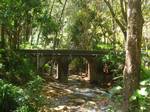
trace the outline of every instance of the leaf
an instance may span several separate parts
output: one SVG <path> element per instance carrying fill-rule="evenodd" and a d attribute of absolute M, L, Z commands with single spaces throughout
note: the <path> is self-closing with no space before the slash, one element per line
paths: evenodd
<path fill-rule="evenodd" d="M 142 88 L 136 92 L 139 92 L 137 93 L 143 96 L 147 96 L 148 95 L 148 91 L 147 93 L 145 86 L 144 88 Z"/>

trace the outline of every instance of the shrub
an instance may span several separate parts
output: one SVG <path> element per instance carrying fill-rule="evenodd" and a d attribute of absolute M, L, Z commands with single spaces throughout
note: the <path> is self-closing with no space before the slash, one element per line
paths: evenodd
<path fill-rule="evenodd" d="M 110 51 L 108 54 L 103 56 L 104 57 L 99 57 L 99 63 L 103 64 L 102 65 L 103 70 L 106 63 L 106 66 L 107 64 L 109 74 L 111 77 L 113 83 L 114 81 L 116 85 L 118 85 L 122 86 L 122 77 L 124 65 L 124 60 L 123 56 L 124 58 L 124 53 L 122 51 L 116 52 L 118 51 Z M 104 74 L 103 77 L 105 77 Z M 120 78 L 121 80 L 119 80 Z"/>
<path fill-rule="evenodd" d="M 45 102 L 43 101 L 45 101 L 43 96 L 41 95 L 42 85 L 43 87 L 43 82 L 44 80 L 39 76 L 38 76 L 32 81 L 31 81 L 28 83 L 26 88 L 25 91 L 28 95 L 29 97 L 29 102 L 32 102 L 32 105 L 35 107 L 41 107 Z"/>
<path fill-rule="evenodd" d="M 0 80 L 0 110 L 3 112 L 11 112 L 17 109 L 17 107 L 18 107 L 24 104 L 27 99 L 25 98 L 27 98 L 25 94 L 24 93 L 23 89 L 20 88 L 12 85 L 12 84 L 7 83 L 2 80 Z"/>
<path fill-rule="evenodd" d="M 30 59 L 22 55 L 16 54 L 14 51 L 10 50 L 6 50 L 3 52 L 3 56 L 5 56 L 5 57 L 2 62 L 3 67 L 2 69 L 6 71 L 2 74 L 0 74 L 2 78 L 7 80 L 8 81 L 12 83 L 19 84 L 23 84 L 29 81 L 30 80 L 32 80 L 35 75 L 33 74 L 34 70 L 34 69 L 31 63 Z"/>
<path fill-rule="evenodd" d="M 148 80 L 145 80 L 140 83 L 141 85 L 140 89 L 137 90 L 131 98 L 130 101 L 138 101 L 139 105 L 136 107 L 141 107 L 139 108 L 138 108 L 140 112 L 148 112 L 150 108 L 150 79 L 146 79 Z"/>
<path fill-rule="evenodd" d="M 43 80 L 38 76 L 34 79 L 36 80 L 31 81 L 28 83 L 26 88 L 24 89 L 21 88 L 13 85 L 2 80 L 0 80 L 0 110 L 3 112 L 36 112 L 38 108 L 38 107 L 42 106 L 44 100 L 43 99 L 42 95 L 40 94 L 41 92 Z"/>

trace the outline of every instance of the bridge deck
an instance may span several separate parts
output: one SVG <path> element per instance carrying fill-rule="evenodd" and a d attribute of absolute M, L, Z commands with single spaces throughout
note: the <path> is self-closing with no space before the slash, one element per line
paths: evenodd
<path fill-rule="evenodd" d="M 74 56 L 97 56 L 106 54 L 108 51 L 106 50 L 95 51 L 85 50 L 35 50 L 25 49 L 27 50 L 23 49 L 25 50 L 19 50 L 19 52 L 27 54 L 38 55 L 36 54 L 47 56 L 61 56 L 65 55 L 66 56 L 71 56 L 69 55 Z"/>

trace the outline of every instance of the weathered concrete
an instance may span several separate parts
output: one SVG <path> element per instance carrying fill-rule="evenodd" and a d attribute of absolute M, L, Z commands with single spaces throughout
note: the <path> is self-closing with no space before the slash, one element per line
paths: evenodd
<path fill-rule="evenodd" d="M 96 58 L 98 56 L 106 54 L 106 51 L 91 51 L 75 50 L 76 51 L 70 50 L 22 50 L 20 51 L 31 56 L 35 58 L 36 58 L 36 67 L 38 72 L 46 63 L 46 62 L 50 61 L 51 58 L 52 60 L 52 57 L 55 57 L 55 59 L 53 58 L 56 61 L 57 65 L 57 76 L 59 81 L 62 82 L 67 82 L 68 80 L 68 70 L 69 64 L 72 59 L 72 57 L 79 57 L 79 56 L 84 58 L 87 59 L 88 63 L 88 77 L 91 83 L 98 83 L 100 79 L 99 78 L 100 73 L 98 71 L 99 66 L 97 61 Z"/>
<path fill-rule="evenodd" d="M 67 82 L 68 80 L 68 72 L 69 62 L 68 58 L 64 57 L 60 57 L 58 58 L 57 59 L 57 72 L 58 80 L 61 82 Z"/>
<path fill-rule="evenodd" d="M 89 57 L 87 58 L 88 62 L 88 77 L 91 83 L 98 83 L 99 79 L 99 76 L 97 76 L 101 74 L 99 74 L 97 69 L 98 69 L 97 61 L 95 57 Z"/>
<path fill-rule="evenodd" d="M 35 55 L 39 54 L 43 56 L 49 56 L 47 57 L 52 56 L 87 56 L 85 57 L 92 56 L 99 56 L 107 53 L 109 51 L 104 50 L 96 51 L 82 50 L 32 50 L 26 49 L 28 50 L 20 50 L 16 52 L 30 54 Z"/>

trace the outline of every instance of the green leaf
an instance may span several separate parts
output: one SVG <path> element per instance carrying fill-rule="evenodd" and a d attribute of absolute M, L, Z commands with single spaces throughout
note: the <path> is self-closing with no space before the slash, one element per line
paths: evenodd
<path fill-rule="evenodd" d="M 146 96 L 148 95 L 148 91 L 147 93 L 145 86 L 144 88 L 141 88 L 141 89 L 137 91 L 139 95 Z"/>

